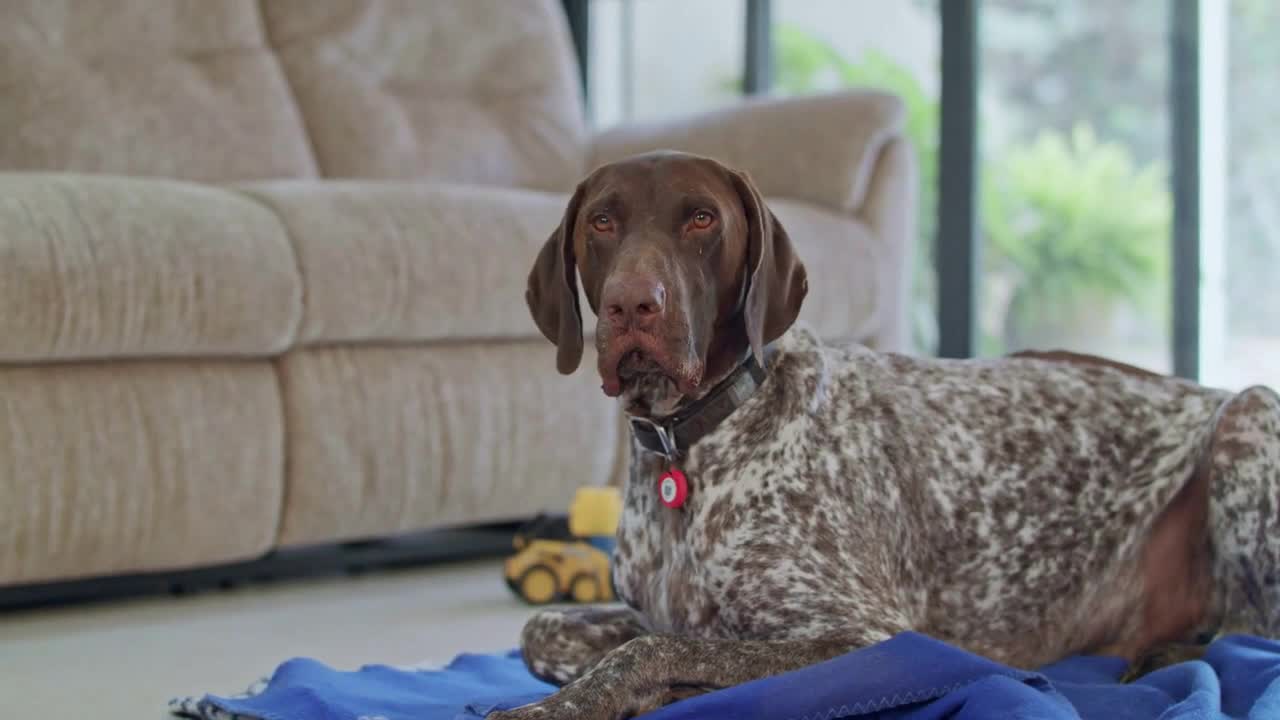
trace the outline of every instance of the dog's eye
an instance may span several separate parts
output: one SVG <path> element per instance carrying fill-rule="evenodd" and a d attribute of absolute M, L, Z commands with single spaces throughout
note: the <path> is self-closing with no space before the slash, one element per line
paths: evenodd
<path fill-rule="evenodd" d="M 610 232 L 613 228 L 613 221 L 608 215 L 601 213 L 592 217 L 591 224 L 594 229 L 599 232 Z"/>
<path fill-rule="evenodd" d="M 698 229 L 705 229 L 710 227 L 715 221 L 715 217 L 709 210 L 697 210 L 692 217 L 692 226 Z"/>

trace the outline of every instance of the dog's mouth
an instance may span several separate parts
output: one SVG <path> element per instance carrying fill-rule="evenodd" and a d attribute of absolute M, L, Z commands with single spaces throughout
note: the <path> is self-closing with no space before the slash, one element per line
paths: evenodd
<path fill-rule="evenodd" d="M 621 390 L 620 395 L 627 413 L 636 416 L 650 416 L 664 413 L 677 404 L 682 396 L 676 382 L 671 375 L 654 357 L 638 348 L 624 354 L 618 365 L 617 372 Z"/>
<path fill-rule="evenodd" d="M 695 393 L 702 376 L 701 364 L 694 362 L 677 362 L 654 337 L 641 336 L 621 338 L 606 344 L 607 349 L 601 352 L 599 368 L 605 395 L 623 398 L 628 412 L 635 414 L 650 414 L 676 402 L 683 396 Z"/>
<path fill-rule="evenodd" d="M 624 388 L 633 383 L 641 376 L 655 374 L 669 377 L 664 368 L 649 354 L 637 347 L 624 353 L 618 364 L 617 371 L 618 376 Z"/>

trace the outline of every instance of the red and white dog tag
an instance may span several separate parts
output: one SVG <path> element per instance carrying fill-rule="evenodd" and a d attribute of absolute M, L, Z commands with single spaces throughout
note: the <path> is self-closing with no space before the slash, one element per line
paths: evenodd
<path fill-rule="evenodd" d="M 661 501 L 667 508 L 678 508 L 684 504 L 688 494 L 688 486 L 686 476 L 677 468 L 673 466 L 661 475 L 659 482 L 659 493 Z"/>

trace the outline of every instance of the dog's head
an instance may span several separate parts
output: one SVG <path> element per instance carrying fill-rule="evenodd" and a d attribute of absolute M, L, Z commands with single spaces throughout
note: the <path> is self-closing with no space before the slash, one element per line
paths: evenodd
<path fill-rule="evenodd" d="M 567 375 L 580 365 L 583 346 L 582 316 L 578 301 L 577 276 L 581 276 L 585 295 L 597 319 L 595 336 L 602 387 L 607 396 L 622 397 L 627 413 L 662 416 L 703 395 L 734 368 L 749 349 L 763 365 L 762 350 L 794 324 L 807 291 L 806 273 L 786 233 L 747 176 L 710 159 L 681 153 L 659 152 L 634 157 L 598 168 L 577 186 L 559 226 L 545 243 L 530 274 L 526 299 L 539 330 L 558 347 L 557 367 Z"/>

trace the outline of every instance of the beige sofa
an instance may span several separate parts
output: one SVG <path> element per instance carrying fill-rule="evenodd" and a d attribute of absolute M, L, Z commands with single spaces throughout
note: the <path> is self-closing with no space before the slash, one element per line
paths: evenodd
<path fill-rule="evenodd" d="M 595 133 L 587 129 L 566 21 L 556 0 L 11 0 L 0 30 L 0 586 L 211 565 L 255 558 L 277 547 L 389 536 L 407 531 L 513 518 L 564 507 L 575 487 L 616 479 L 626 460 L 624 426 L 589 371 L 563 378 L 527 313 L 522 296 L 527 272 L 577 179 L 596 163 L 651 148 L 673 147 L 712 155 L 752 173 L 809 263 L 812 292 L 803 318 L 826 334 L 888 348 L 903 347 L 915 180 L 898 101 L 874 91 L 745 104 L 712 115 Z"/>

